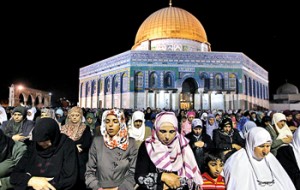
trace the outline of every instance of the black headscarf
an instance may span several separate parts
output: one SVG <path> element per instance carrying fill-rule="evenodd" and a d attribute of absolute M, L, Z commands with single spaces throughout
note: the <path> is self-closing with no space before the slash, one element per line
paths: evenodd
<path fill-rule="evenodd" d="M 56 149 L 58 148 L 61 136 L 61 135 L 58 123 L 53 119 L 51 118 L 41 118 L 36 122 L 35 127 L 33 131 L 33 140 L 36 144 L 36 146 L 38 153 L 41 157 L 50 157 L 54 154 Z M 44 149 L 37 144 L 37 142 L 48 141 L 46 140 L 50 140 L 52 144 L 53 145 L 46 149 Z"/>
<path fill-rule="evenodd" d="M 0 130 L 0 162 L 1 162 L 11 157 L 12 153 L 12 150 L 15 143 L 12 139 L 12 138 L 9 137 L 5 135 L 1 129 Z"/>

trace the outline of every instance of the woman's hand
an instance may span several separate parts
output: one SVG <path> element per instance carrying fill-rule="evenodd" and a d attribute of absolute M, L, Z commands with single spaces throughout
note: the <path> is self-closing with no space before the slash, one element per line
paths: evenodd
<path fill-rule="evenodd" d="M 78 144 L 76 145 L 79 153 L 82 152 L 83 149 L 81 148 L 81 144 Z"/>
<path fill-rule="evenodd" d="M 28 182 L 28 186 L 31 186 L 33 189 L 38 190 L 55 190 L 57 189 L 48 182 L 54 178 L 38 177 L 32 177 Z"/>
<path fill-rule="evenodd" d="M 173 173 L 165 173 L 165 171 L 162 175 L 161 180 L 162 181 L 169 187 L 172 189 L 178 189 L 176 188 L 180 187 L 180 177 L 177 175 Z"/>
<path fill-rule="evenodd" d="M 20 134 L 13 135 L 12 138 L 14 141 L 19 141 L 23 142 L 24 140 L 29 138 L 30 137 L 23 136 L 22 133 L 18 133 Z"/>

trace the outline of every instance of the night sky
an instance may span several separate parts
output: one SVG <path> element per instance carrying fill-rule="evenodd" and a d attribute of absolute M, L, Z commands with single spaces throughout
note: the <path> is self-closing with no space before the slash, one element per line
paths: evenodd
<path fill-rule="evenodd" d="M 13 83 L 52 92 L 54 98 L 64 97 L 74 101 L 78 101 L 79 72 L 80 68 L 123 52 L 130 50 L 134 44 L 135 36 L 139 27 L 148 16 L 160 9 L 168 6 L 169 0 L 130 0 L 126 1 L 105 1 L 77 3 L 61 3 L 53 4 L 30 2 L 2 6 L 1 33 L 1 68 L 0 99 L 8 99 L 8 87 Z M 182 8 L 194 15 L 203 24 L 209 42 L 213 51 L 230 52 L 241 52 L 260 65 L 269 72 L 269 83 L 271 99 L 277 88 L 287 81 L 300 88 L 299 71 L 295 68 L 300 66 L 296 57 L 299 44 L 298 19 L 296 8 L 296 1 L 286 3 L 281 1 L 269 3 L 260 1 L 234 1 L 198 0 L 173 0 L 173 6 Z"/>

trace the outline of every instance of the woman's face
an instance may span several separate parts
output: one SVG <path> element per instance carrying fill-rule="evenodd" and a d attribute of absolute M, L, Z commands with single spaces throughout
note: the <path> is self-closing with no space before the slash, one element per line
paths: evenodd
<path fill-rule="evenodd" d="M 41 112 L 41 118 L 47 118 L 48 116 L 46 112 Z"/>
<path fill-rule="evenodd" d="M 138 129 L 142 126 L 143 121 L 141 120 L 135 120 L 134 123 L 134 127 Z"/>
<path fill-rule="evenodd" d="M 223 161 L 219 160 L 212 160 L 208 162 L 208 166 L 209 172 L 211 177 L 215 179 L 219 176 L 223 169 L 224 165 Z"/>
<path fill-rule="evenodd" d="M 45 141 L 38 142 L 36 143 L 44 149 L 47 149 L 48 148 L 52 145 L 51 140 L 47 140 Z"/>
<path fill-rule="evenodd" d="M 120 128 L 120 124 L 118 118 L 114 115 L 107 115 L 105 122 L 106 126 L 106 130 L 109 136 L 112 137 L 114 136 L 119 132 Z"/>
<path fill-rule="evenodd" d="M 188 115 L 188 120 L 191 124 L 192 120 L 196 117 L 194 115 L 190 115 L 189 117 Z"/>
<path fill-rule="evenodd" d="M 209 118 L 208 122 L 209 122 L 210 125 L 213 125 L 215 121 L 215 119 L 213 118 Z"/>
<path fill-rule="evenodd" d="M 167 145 L 171 143 L 175 137 L 176 135 L 176 131 L 174 125 L 168 122 L 164 122 L 160 127 L 159 132 L 158 130 L 157 135 L 159 139 L 163 144 Z"/>
<path fill-rule="evenodd" d="M 258 146 L 254 148 L 254 153 L 255 157 L 259 160 L 263 159 L 266 155 L 267 156 L 270 151 L 271 147 L 271 143 L 265 143 L 263 144 Z"/>
<path fill-rule="evenodd" d="M 81 118 L 81 117 L 80 113 L 76 112 L 74 112 L 70 114 L 69 118 L 72 123 L 76 123 L 80 122 Z"/>
<path fill-rule="evenodd" d="M 232 129 L 232 126 L 230 124 L 226 124 L 228 125 L 223 126 L 223 129 L 225 133 L 229 134 Z"/>
<path fill-rule="evenodd" d="M 277 125 L 280 129 L 284 127 L 286 123 L 286 121 L 284 120 L 279 120 L 281 121 L 277 122 Z"/>
<path fill-rule="evenodd" d="M 93 119 L 89 117 L 89 118 L 86 119 L 86 120 L 88 124 L 92 124 L 93 123 Z"/>

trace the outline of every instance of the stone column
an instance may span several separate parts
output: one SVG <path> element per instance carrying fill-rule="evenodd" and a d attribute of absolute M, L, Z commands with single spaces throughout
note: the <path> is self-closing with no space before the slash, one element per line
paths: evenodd
<path fill-rule="evenodd" d="M 169 96 L 169 109 L 173 109 L 172 102 L 172 90 L 170 90 L 169 92 L 168 90 Z"/>
<path fill-rule="evenodd" d="M 145 90 L 144 93 L 144 108 L 147 108 L 149 106 L 149 102 L 148 98 L 150 98 L 148 96 L 149 90 Z"/>

